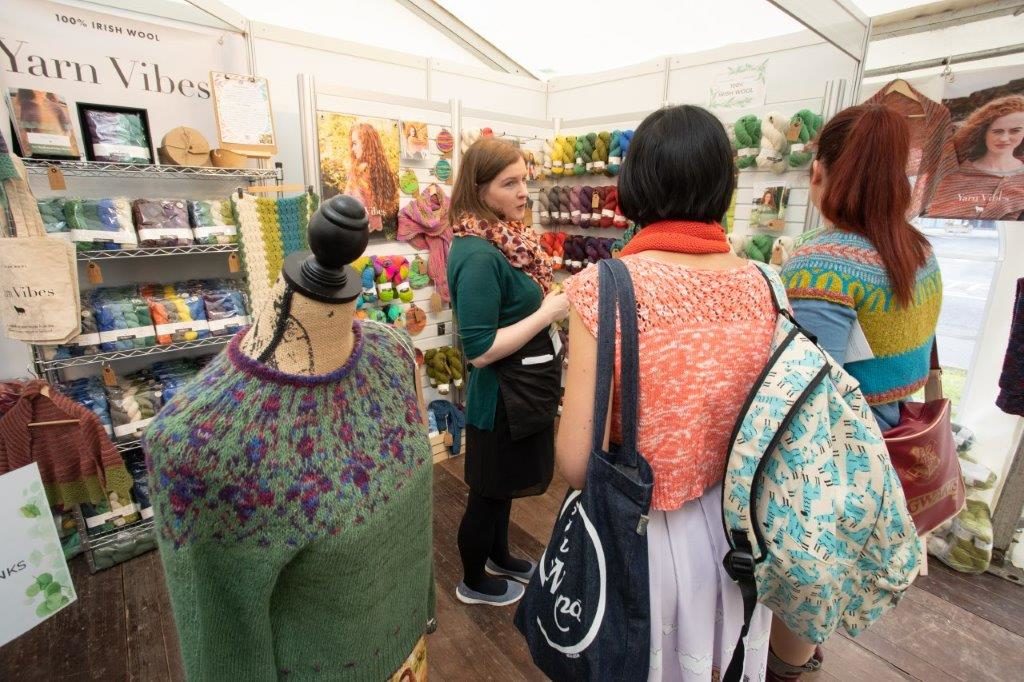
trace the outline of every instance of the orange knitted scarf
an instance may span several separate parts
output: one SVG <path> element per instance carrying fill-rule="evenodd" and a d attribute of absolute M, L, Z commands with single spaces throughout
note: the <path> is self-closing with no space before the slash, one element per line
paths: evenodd
<path fill-rule="evenodd" d="M 730 249 L 723 227 L 717 223 L 705 223 L 685 221 L 660 221 L 643 227 L 629 242 L 621 252 L 623 256 L 650 250 L 655 250 L 694 254 L 728 253 Z"/>

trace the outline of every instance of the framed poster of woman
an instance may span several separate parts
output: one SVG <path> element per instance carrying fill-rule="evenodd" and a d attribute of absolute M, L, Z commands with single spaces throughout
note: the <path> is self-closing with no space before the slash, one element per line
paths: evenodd
<path fill-rule="evenodd" d="M 340 193 L 356 197 L 366 207 L 369 217 L 371 233 L 381 231 L 389 240 L 397 236 L 397 220 L 399 205 L 399 187 L 398 178 L 400 142 L 398 121 L 360 117 L 327 112 L 318 112 L 318 131 L 323 200 Z"/>
<path fill-rule="evenodd" d="M 959 162 L 959 167 L 941 179 L 925 214 L 930 217 L 1002 220 L 1024 220 L 1024 95 L 1009 95 L 992 100 L 975 110 L 955 132 L 954 141 Z"/>

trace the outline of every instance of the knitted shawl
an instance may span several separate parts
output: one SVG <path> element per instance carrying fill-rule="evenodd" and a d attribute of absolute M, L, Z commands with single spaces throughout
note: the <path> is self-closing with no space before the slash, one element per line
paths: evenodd
<path fill-rule="evenodd" d="M 543 251 L 537 233 L 531 228 L 527 228 L 520 222 L 510 222 L 500 221 L 492 223 L 469 215 L 462 215 L 453 229 L 454 237 L 467 236 L 479 237 L 493 244 L 506 258 L 511 266 L 522 271 L 537 283 L 545 294 L 549 291 L 553 280 L 551 258 Z"/>
<path fill-rule="evenodd" d="M 416 248 L 429 250 L 428 272 L 434 282 L 436 291 L 445 303 L 450 300 L 447 278 L 447 268 L 448 252 L 452 238 L 452 230 L 449 224 L 448 216 L 450 201 L 438 184 L 432 184 L 422 190 L 418 197 L 401 210 L 398 217 L 398 239 L 409 243 Z"/>

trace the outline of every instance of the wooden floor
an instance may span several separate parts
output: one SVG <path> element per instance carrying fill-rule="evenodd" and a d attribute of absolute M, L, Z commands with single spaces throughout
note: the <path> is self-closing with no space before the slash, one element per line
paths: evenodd
<path fill-rule="evenodd" d="M 826 668 L 813 680 L 867 680 L 881 682 L 888 680 L 1024 680 L 1024 589 L 991 576 L 963 577 L 934 562 L 930 576 L 920 578 L 900 606 L 856 640 L 838 635 L 826 644 Z M 153 552 L 111 569 L 91 576 L 82 558 L 72 562 L 72 573 L 79 601 L 30 633 L 0 648 L 0 680 L 21 682 L 79 680 L 160 682 L 184 680 L 177 641 L 157 554 Z M 435 466 L 435 551 L 439 630 L 427 640 L 431 680 L 541 680 L 511 622 L 513 608 L 465 607 L 454 599 L 453 591 L 462 574 L 455 539 L 466 497 L 459 457 Z M 556 483 L 545 496 L 515 502 L 510 540 L 514 554 L 539 556 L 566 488 Z"/>

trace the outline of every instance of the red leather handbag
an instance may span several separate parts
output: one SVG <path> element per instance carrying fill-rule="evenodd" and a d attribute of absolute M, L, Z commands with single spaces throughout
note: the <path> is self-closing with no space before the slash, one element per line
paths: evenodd
<path fill-rule="evenodd" d="M 941 380 L 942 372 L 938 359 L 937 345 L 933 343 L 929 376 L 925 389 L 925 402 L 904 402 L 900 408 L 900 423 L 883 434 L 893 464 L 900 478 L 909 509 L 919 535 L 924 535 L 959 513 L 965 505 L 966 493 L 951 426 L 951 402 L 943 397 Z"/>

